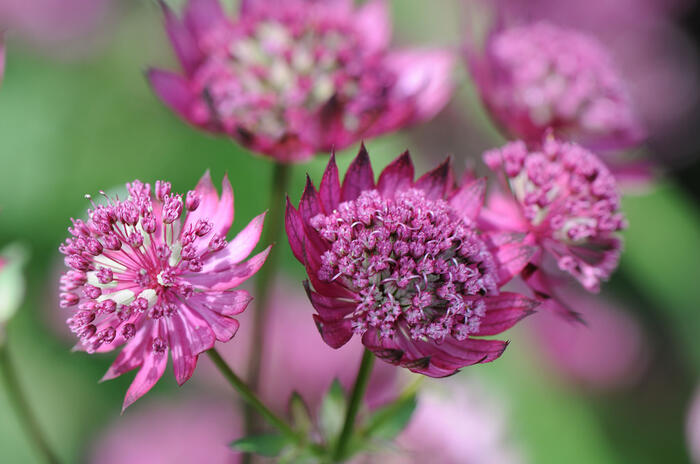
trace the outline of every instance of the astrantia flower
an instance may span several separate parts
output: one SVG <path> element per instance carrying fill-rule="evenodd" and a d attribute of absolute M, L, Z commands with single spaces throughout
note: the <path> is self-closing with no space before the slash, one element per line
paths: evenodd
<path fill-rule="evenodd" d="M 499 292 L 499 286 L 519 272 L 531 257 L 531 247 L 512 242 L 494 250 L 475 228 L 474 221 L 482 204 L 485 185 L 482 180 L 468 182 L 458 189 L 453 186 L 451 169 L 447 162 L 415 181 L 412 162 L 407 152 L 383 170 L 376 185 L 367 152 L 363 148 L 350 167 L 341 188 L 335 161 L 331 158 L 318 192 L 309 179 L 298 209 L 287 203 L 286 228 L 295 257 L 305 264 L 309 279 L 305 286 L 317 314 L 313 315 L 324 341 L 334 348 L 342 346 L 355 334 L 362 337 L 363 344 L 385 361 L 434 377 L 449 376 L 462 367 L 499 358 L 507 342 L 472 337 L 501 333 L 532 311 L 535 302 L 516 294 Z"/>
<path fill-rule="evenodd" d="M 5 60 L 5 48 L 4 39 L 2 34 L 0 31 L 0 84 L 2 84 L 3 76 L 4 76 Z"/>
<path fill-rule="evenodd" d="M 135 181 L 127 186 L 129 194 L 127 200 L 111 199 L 88 210 L 88 221 L 74 220 L 71 235 L 60 248 L 69 269 L 61 278 L 60 306 L 75 311 L 67 322 L 80 341 L 76 348 L 90 352 L 105 352 L 126 345 L 102 380 L 114 378 L 137 367 L 141 367 L 126 395 L 125 408 L 148 391 L 163 374 L 171 351 L 175 378 L 181 385 L 191 377 L 199 354 L 213 347 L 215 341 L 229 341 L 240 326 L 233 317 L 243 311 L 251 299 L 247 291 L 233 289 L 257 272 L 266 259 L 269 248 L 244 262 L 259 240 L 265 214 L 257 217 L 229 243 L 225 238 L 233 220 L 233 192 L 227 178 L 223 180 L 223 191 L 220 199 L 207 171 L 194 190 L 184 196 L 170 192 L 170 183 L 158 181 L 152 194 L 150 185 Z"/>
<path fill-rule="evenodd" d="M 491 170 L 500 175 L 505 187 L 511 194 L 495 192 L 490 197 L 487 208 L 481 210 L 480 219 L 485 227 L 491 230 L 522 232 L 539 247 L 539 251 L 522 276 L 533 289 L 542 294 L 551 295 L 549 279 L 541 272 L 546 256 L 553 257 L 559 269 L 572 275 L 589 291 L 598 292 L 602 280 L 607 280 L 618 264 L 622 243 L 617 233 L 626 226 L 626 220 L 620 210 L 620 198 L 615 179 L 606 166 L 590 151 L 574 143 L 562 142 L 547 136 L 539 151 L 530 151 L 522 141 L 514 142 L 484 153 L 484 160 Z"/>
<path fill-rule="evenodd" d="M 492 31 L 488 38 L 482 56 L 472 50 L 468 50 L 470 67 L 482 98 L 492 116 L 508 135 L 531 143 L 539 142 L 550 127 L 559 137 L 599 148 L 624 148 L 638 143 L 643 135 L 624 82 L 604 47 L 592 37 L 574 30 L 561 28 L 544 21 Z"/>
<path fill-rule="evenodd" d="M 302 161 L 321 151 L 344 148 L 360 139 L 398 129 L 412 123 L 430 118 L 442 108 L 451 94 L 450 72 L 452 65 L 452 57 L 444 51 L 413 50 L 397 52 L 388 50 L 391 28 L 384 0 L 372 0 L 356 11 L 349 0 L 326 1 L 296 0 L 283 1 L 263 0 L 243 1 L 238 19 L 226 18 L 218 0 L 188 0 L 182 22 L 165 7 L 166 27 L 185 75 L 156 70 L 149 71 L 148 76 L 155 91 L 165 104 L 191 124 L 210 131 L 226 134 L 252 150 L 285 162 Z"/>

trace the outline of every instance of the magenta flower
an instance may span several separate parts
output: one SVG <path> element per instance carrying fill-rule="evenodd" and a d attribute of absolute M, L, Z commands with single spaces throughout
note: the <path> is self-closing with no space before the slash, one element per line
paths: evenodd
<path fill-rule="evenodd" d="M 5 48 L 4 39 L 2 34 L 0 31 L 0 84 L 2 84 L 3 76 L 4 78 L 5 58 Z"/>
<path fill-rule="evenodd" d="M 317 152 L 344 148 L 364 137 L 374 136 L 431 118 L 445 105 L 452 92 L 450 77 L 452 58 L 447 52 L 431 50 L 389 51 L 390 25 L 387 8 L 383 0 L 371 0 L 355 11 L 350 0 L 316 2 L 309 0 L 253 0 L 243 1 L 238 20 L 226 18 L 218 0 L 188 0 L 182 22 L 165 6 L 166 28 L 184 72 L 183 76 L 162 70 L 149 70 L 148 77 L 156 93 L 166 105 L 194 126 L 216 133 L 223 133 L 256 152 L 287 162 L 304 161 Z"/>
<path fill-rule="evenodd" d="M 177 401 L 162 401 L 148 404 L 142 409 L 132 414 L 118 418 L 103 432 L 91 446 L 90 457 L 86 462 L 93 464 L 113 464 L 136 463 L 163 464 L 190 464 L 194 463 L 219 464 L 237 464 L 242 461 L 240 453 L 232 451 L 228 445 L 233 438 L 241 435 L 243 428 L 241 422 L 242 413 L 233 404 L 203 396 L 188 399 L 183 402 L 179 396 Z"/>
<path fill-rule="evenodd" d="M 533 337 L 544 357 L 560 376 L 569 382 L 588 389 L 605 390 L 622 389 L 634 385 L 644 372 L 649 360 L 648 340 L 640 323 L 630 312 L 609 300 L 599 296 L 593 297 L 579 288 L 557 288 L 557 296 L 565 301 L 573 309 L 579 312 L 586 323 L 586 327 L 569 324 L 562 324 L 560 319 L 553 314 L 541 313 L 532 322 Z"/>
<path fill-rule="evenodd" d="M 308 295 L 317 313 L 314 318 L 325 342 L 335 349 L 347 343 L 354 333 L 362 337 L 363 344 L 382 360 L 433 377 L 443 377 L 454 373 L 461 367 L 494 360 L 502 354 L 508 342 L 473 338 L 501 333 L 532 312 L 536 303 L 516 293 L 499 293 L 499 287 L 522 269 L 532 256 L 532 247 L 510 242 L 494 249 L 488 245 L 489 237 L 481 237 L 473 225 L 483 201 L 485 183 L 480 179 L 454 189 L 449 161 L 413 182 L 414 168 L 408 152 L 401 155 L 382 172 L 376 185 L 368 155 L 364 146 L 351 164 L 341 187 L 334 158 L 330 160 L 318 192 L 309 179 L 297 210 L 288 201 L 286 219 L 287 233 L 294 256 L 305 265 L 309 279 L 306 283 Z"/>
<path fill-rule="evenodd" d="M 592 37 L 578 31 L 558 27 L 545 21 L 506 28 L 497 27 L 489 35 L 482 54 L 468 48 L 467 53 L 472 73 L 482 99 L 494 119 L 509 136 L 530 143 L 538 143 L 549 129 L 563 139 L 576 141 L 585 145 L 598 148 L 625 148 L 637 144 L 644 137 L 625 84 L 604 47 Z"/>
<path fill-rule="evenodd" d="M 265 214 L 258 215 L 229 243 L 225 238 L 233 220 L 233 192 L 228 179 L 224 177 L 222 194 L 220 199 L 207 171 L 193 191 L 189 191 L 184 199 L 180 194 L 171 193 L 169 183 L 157 180 L 153 196 L 150 185 L 136 181 L 127 185 L 129 195 L 126 200 L 110 199 L 88 211 L 88 221 L 74 220 L 71 235 L 60 248 L 69 269 L 61 278 L 60 306 L 74 311 L 67 323 L 80 340 L 76 348 L 89 352 L 107 352 L 126 345 L 102 380 L 115 378 L 137 367 L 141 367 L 126 395 L 124 409 L 148 391 L 164 373 L 170 350 L 176 380 L 181 385 L 190 378 L 195 368 L 199 354 L 213 347 L 215 341 L 229 341 L 240 326 L 234 316 L 244 311 L 251 298 L 246 290 L 231 290 L 256 273 L 267 257 L 269 248 L 243 262 L 259 241 Z"/>
<path fill-rule="evenodd" d="M 606 166 L 591 152 L 575 143 L 561 142 L 550 136 L 545 139 L 540 151 L 530 151 L 522 141 L 512 142 L 501 148 L 486 152 L 483 157 L 490 169 L 499 175 L 505 189 L 510 195 L 496 192 L 489 198 L 488 206 L 481 211 L 480 223 L 489 230 L 520 232 L 527 235 L 524 241 L 535 243 L 539 250 L 522 276 L 531 288 L 540 296 L 551 295 L 552 279 L 547 276 L 548 264 L 545 258 L 554 258 L 556 268 L 575 277 L 583 287 L 592 292 L 599 291 L 601 281 L 607 280 L 618 265 L 622 243 L 617 233 L 627 225 L 620 209 L 620 198 L 615 179 Z"/>

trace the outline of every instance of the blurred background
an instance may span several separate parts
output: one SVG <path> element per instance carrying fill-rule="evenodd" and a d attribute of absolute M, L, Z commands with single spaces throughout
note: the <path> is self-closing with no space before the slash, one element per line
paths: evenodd
<path fill-rule="evenodd" d="M 193 187 L 206 169 L 211 169 L 216 183 L 228 172 L 236 194 L 234 234 L 267 206 L 272 162 L 252 155 L 226 139 L 209 137 L 187 126 L 156 101 L 142 73 L 149 66 L 176 68 L 157 3 L 143 0 L 0 0 L 0 30 L 6 30 L 7 65 L 0 93 L 0 247 L 17 240 L 28 247 L 26 300 L 8 328 L 9 344 L 21 370 L 20 379 L 45 431 L 65 462 L 117 463 L 122 462 L 235 462 L 223 447 L 218 458 L 191 455 L 149 460 L 126 446 L 167 446 L 199 426 L 218 431 L 202 437 L 202 446 L 217 447 L 234 439 L 238 421 L 234 398 L 203 359 L 193 379 L 180 389 L 169 374 L 121 417 L 120 405 L 132 374 L 97 385 L 115 355 L 71 353 L 72 340 L 62 323 L 67 316 L 57 305 L 57 283 L 63 260 L 56 249 L 66 236 L 70 217 L 80 217 L 88 206 L 84 194 L 121 185 L 136 178 L 148 183 L 167 178 L 180 193 Z M 552 20 L 590 31 L 608 45 L 631 87 L 635 102 L 650 130 L 649 142 L 640 151 L 658 163 L 659 181 L 624 197 L 624 209 L 630 222 L 621 267 L 599 297 L 584 300 L 588 327 L 568 327 L 544 314 L 533 315 L 508 333 L 512 343 L 499 362 L 468 369 L 439 386 L 438 395 L 459 403 L 464 416 L 452 417 L 425 399 L 422 421 L 448 421 L 457 443 L 497 449 L 496 454 L 462 453 L 464 463 L 523 462 L 538 463 L 630 463 L 700 462 L 700 406 L 692 408 L 700 367 L 700 291 L 698 268 L 700 261 L 700 162 L 697 29 L 700 5 L 689 0 L 604 0 L 547 2 L 522 0 L 523 15 L 542 14 Z M 456 74 L 458 90 L 451 104 L 431 123 L 366 143 L 377 172 L 408 147 L 422 171 L 451 153 L 458 171 L 477 163 L 483 150 L 504 143 L 483 110 L 462 62 Z M 304 273 L 284 242 L 277 245 L 284 264 L 274 311 L 299 326 L 297 337 L 270 337 L 279 350 L 300 345 L 293 362 L 271 354 L 266 379 L 275 384 L 275 375 L 294 378 L 288 364 L 294 364 L 311 397 L 327 387 L 335 373 L 354 369 L 361 352 L 356 345 L 335 352 L 320 342 L 300 285 Z M 472 19 L 466 0 L 393 0 L 394 40 L 397 44 L 441 44 L 457 50 Z M 40 463 L 27 441 L 4 392 L 0 388 L 0 463 Z M 306 171 L 318 181 L 328 157 L 318 156 L 311 164 L 294 166 L 290 198 L 299 199 Z M 237 336 L 226 348 L 234 359 L 246 342 Z M 357 147 L 338 155 L 344 171 Z M 289 391 L 269 391 L 267 397 L 279 399 Z M 306 349 L 324 352 L 314 357 L 305 356 Z M 381 402 L 382 386 L 378 385 L 375 392 Z"/>

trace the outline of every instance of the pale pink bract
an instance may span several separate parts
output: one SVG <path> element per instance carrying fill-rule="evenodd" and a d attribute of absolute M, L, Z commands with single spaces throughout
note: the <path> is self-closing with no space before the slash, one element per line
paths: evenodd
<path fill-rule="evenodd" d="M 342 149 L 364 137 L 376 136 L 432 117 L 445 105 L 452 92 L 450 74 L 453 60 L 448 52 L 440 50 L 389 50 L 391 24 L 384 0 L 373 0 L 355 10 L 350 0 L 319 2 L 300 0 L 278 2 L 271 0 L 243 1 L 237 19 L 226 18 L 218 0 L 188 0 L 182 21 L 164 5 L 166 28 L 184 73 L 150 70 L 148 76 L 155 92 L 165 104 L 185 120 L 202 129 L 227 135 L 255 152 L 286 162 L 304 161 L 316 153 Z"/>
<path fill-rule="evenodd" d="M 230 242 L 225 239 L 233 221 L 233 191 L 226 177 L 220 199 L 207 171 L 195 188 L 184 196 L 170 192 L 170 183 L 157 181 L 154 188 L 137 180 L 127 185 L 128 199 L 108 198 L 104 204 L 94 204 L 88 212 L 88 221 L 74 220 L 70 236 L 60 248 L 69 269 L 61 278 L 60 306 L 74 311 L 67 323 L 80 340 L 76 348 L 90 353 L 111 351 L 124 344 L 123 349 L 102 380 L 112 379 L 136 368 L 141 367 L 126 395 L 124 409 L 148 391 L 164 373 L 170 351 L 172 355 L 174 375 L 180 385 L 193 375 L 199 354 L 213 347 L 215 341 L 229 341 L 240 326 L 234 316 L 244 311 L 251 298 L 247 291 L 233 289 L 254 274 L 265 261 L 270 248 L 244 261 L 259 241 L 265 214 L 257 217 Z"/>
<path fill-rule="evenodd" d="M 295 257 L 306 266 L 308 280 L 306 287 L 311 302 L 317 312 L 314 318 L 325 342 L 335 348 L 342 346 L 355 334 L 361 337 L 364 345 L 383 360 L 432 377 L 452 375 L 461 367 L 494 360 L 504 352 L 507 342 L 473 337 L 499 334 L 532 312 L 536 302 L 517 294 L 500 292 L 499 287 L 522 270 L 532 256 L 532 247 L 513 242 L 494 247 L 487 236 L 482 237 L 475 228 L 475 221 L 484 198 L 485 186 L 483 179 L 466 181 L 461 187 L 454 187 L 451 168 L 447 162 L 415 181 L 413 163 L 406 152 L 386 168 L 375 183 L 369 158 L 364 146 L 350 166 L 341 187 L 334 157 L 329 162 L 318 192 L 309 179 L 298 209 L 287 203 L 286 226 L 290 244 Z"/>
<path fill-rule="evenodd" d="M 519 240 L 537 245 L 538 252 L 521 274 L 526 283 L 543 299 L 551 298 L 554 281 L 547 260 L 554 260 L 554 267 L 574 277 L 587 291 L 598 292 L 602 281 L 607 280 L 618 265 L 622 244 L 618 232 L 626 227 L 626 220 L 620 210 L 621 199 L 615 179 L 603 162 L 588 150 L 574 143 L 562 142 L 548 135 L 541 145 L 541 149 L 532 151 L 521 141 L 508 143 L 501 148 L 488 151 L 482 155 L 487 166 L 499 176 L 502 190 L 492 192 L 484 209 L 480 211 L 479 221 L 482 226 L 512 240 L 519 234 Z"/>

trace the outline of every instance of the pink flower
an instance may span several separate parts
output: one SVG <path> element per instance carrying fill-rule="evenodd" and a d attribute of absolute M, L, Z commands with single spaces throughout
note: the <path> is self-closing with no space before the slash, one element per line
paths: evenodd
<path fill-rule="evenodd" d="M 314 412 L 333 380 L 337 378 L 348 392 L 351 388 L 356 374 L 354 367 L 359 366 L 362 355 L 362 343 L 349 343 L 337 350 L 330 348 L 318 336 L 318 331 L 311 317 L 312 312 L 304 291 L 297 286 L 283 280 L 273 290 L 266 325 L 266 343 L 263 348 L 260 389 L 259 394 L 268 406 L 279 412 L 286 412 L 292 391 L 298 392 Z M 398 382 L 396 368 L 387 364 L 382 364 L 373 370 L 365 399 L 371 407 L 376 407 L 396 398 Z M 235 372 L 244 376 L 252 333 L 243 330 L 237 337 L 237 343 L 220 346 L 219 351 Z M 253 312 L 248 311 L 240 316 L 241 325 L 252 323 Z M 205 365 L 201 368 L 211 367 L 211 378 L 221 379 L 221 374 L 211 366 Z M 209 381 L 209 375 L 197 377 Z M 222 385 L 228 394 L 230 385 Z"/>
<path fill-rule="evenodd" d="M 150 185 L 135 181 L 127 186 L 129 195 L 127 200 L 110 199 L 88 211 L 88 221 L 74 220 L 71 235 L 60 248 L 69 269 L 61 278 L 60 306 L 73 309 L 73 315 L 66 321 L 80 340 L 76 348 L 90 352 L 107 352 L 126 345 L 102 380 L 112 379 L 137 367 L 141 367 L 126 395 L 124 409 L 148 391 L 164 373 L 170 350 L 176 380 L 181 385 L 192 376 L 199 354 L 213 347 L 216 340 L 229 341 L 240 326 L 234 316 L 244 311 L 251 298 L 246 290 L 231 290 L 256 273 L 267 257 L 269 248 L 243 262 L 259 241 L 265 214 L 257 217 L 229 243 L 225 238 L 233 220 L 233 193 L 228 179 L 224 178 L 222 195 L 220 199 L 207 171 L 193 191 L 189 191 L 184 199 L 180 194 L 171 193 L 169 183 L 157 180 L 153 195 Z M 184 223 L 180 218 L 186 209 Z"/>
<path fill-rule="evenodd" d="M 330 160 L 318 192 L 309 179 L 297 210 L 288 201 L 286 219 L 287 234 L 294 256 L 305 265 L 309 279 L 305 284 L 312 304 L 318 313 L 313 316 L 325 342 L 335 348 L 343 346 L 355 334 L 361 336 L 363 344 L 382 360 L 433 377 L 443 377 L 454 373 L 461 367 L 494 360 L 504 352 L 507 342 L 472 337 L 501 333 L 532 312 L 535 302 L 517 294 L 499 292 L 499 287 L 522 269 L 532 256 L 530 247 L 511 242 L 493 250 L 475 228 L 474 223 L 482 203 L 485 187 L 483 180 L 467 182 L 461 187 L 454 188 L 449 161 L 415 181 L 413 165 L 408 152 L 399 157 L 382 172 L 376 185 L 368 155 L 364 146 L 351 164 L 341 187 L 334 157 Z"/>
<path fill-rule="evenodd" d="M 431 50 L 389 51 L 390 28 L 388 9 L 383 0 L 371 0 L 355 11 L 350 0 L 316 2 L 309 0 L 276 1 L 272 0 L 243 1 L 238 20 L 226 18 L 218 0 L 189 0 L 182 21 L 165 6 L 166 28 L 184 72 L 182 75 L 160 70 L 149 70 L 148 77 L 156 93 L 166 105 L 191 124 L 216 133 L 224 133 L 256 152 L 287 162 L 303 161 L 320 151 L 345 148 L 361 138 L 379 135 L 432 117 L 445 105 L 451 94 L 452 88 L 449 75 L 452 67 L 452 58 L 447 52 Z"/>
<path fill-rule="evenodd" d="M 489 35 L 482 55 L 471 49 L 467 52 L 471 70 L 483 101 L 494 119 L 509 136 L 531 143 L 538 143 L 551 128 L 557 136 L 597 148 L 626 148 L 641 142 L 643 134 L 623 79 L 618 73 L 611 58 L 603 46 L 592 37 L 572 29 L 561 28 L 543 21 L 530 24 L 508 27 L 496 27 Z"/>
<path fill-rule="evenodd" d="M 489 230 L 502 231 L 506 238 L 509 231 L 527 234 L 526 241 L 535 243 L 539 251 L 522 275 L 528 285 L 543 297 L 551 294 L 552 278 L 547 275 L 545 258 L 554 258 L 557 268 L 575 277 L 583 287 L 592 292 L 599 291 L 601 281 L 607 280 L 618 265 L 622 243 L 617 233 L 627 226 L 620 208 L 620 197 L 614 177 L 607 168 L 593 153 L 574 143 L 561 142 L 548 135 L 539 151 L 530 151 L 522 141 L 512 142 L 501 148 L 486 152 L 483 157 L 488 167 L 499 175 L 505 189 L 511 195 L 495 192 L 490 198 L 487 207 L 481 211 L 480 223 Z"/>
<path fill-rule="evenodd" d="M 586 327 L 569 324 L 562 324 L 560 318 L 542 311 L 531 323 L 535 342 L 540 346 L 543 355 L 563 378 L 572 383 L 588 388 L 603 390 L 619 389 L 634 385 L 646 368 L 648 359 L 647 341 L 643 329 L 638 321 L 626 310 L 601 297 L 593 297 L 576 288 L 557 288 L 557 296 L 579 313 L 586 322 Z"/>
<path fill-rule="evenodd" d="M 688 413 L 686 424 L 686 437 L 687 443 L 693 463 L 700 463 L 700 389 L 696 388 Z"/>
<path fill-rule="evenodd" d="M 175 402 L 160 401 L 149 405 L 133 414 L 120 417 L 102 433 L 91 447 L 89 462 L 93 464 L 113 464 L 136 463 L 163 464 L 190 464 L 199 462 L 209 464 L 236 464 L 241 462 L 240 454 L 232 451 L 228 445 L 236 436 L 240 436 L 242 429 L 240 422 L 241 412 L 227 402 L 220 402 L 201 398 Z"/>
<path fill-rule="evenodd" d="M 5 53 L 6 55 L 4 39 L 3 35 L 0 31 L 0 84 L 2 84 L 3 76 L 4 78 L 5 60 Z"/>
<path fill-rule="evenodd" d="M 407 427 L 398 437 L 392 450 L 383 450 L 354 459 L 351 464 L 419 464 L 428 463 L 451 464 L 519 464 L 527 462 L 517 446 L 509 437 L 508 415 L 501 398 L 496 397 L 486 390 L 485 386 L 473 381 L 466 383 L 447 380 L 445 389 L 426 388 L 422 390 L 418 398 L 418 405 Z"/>

